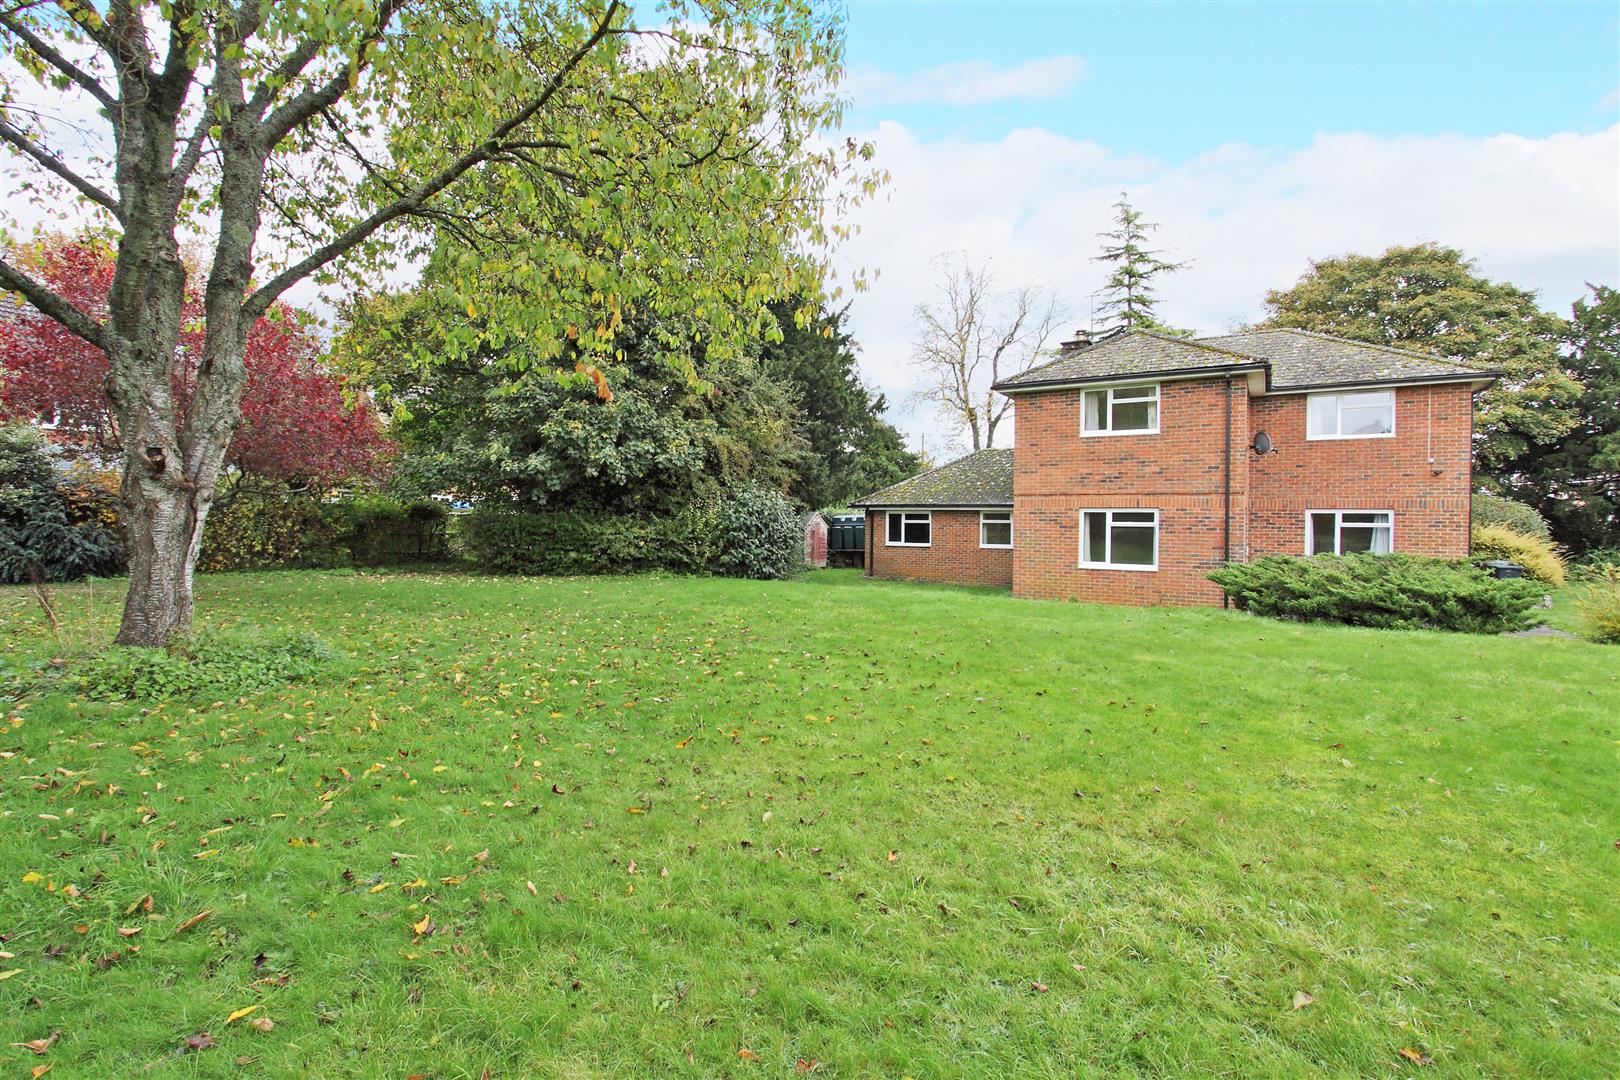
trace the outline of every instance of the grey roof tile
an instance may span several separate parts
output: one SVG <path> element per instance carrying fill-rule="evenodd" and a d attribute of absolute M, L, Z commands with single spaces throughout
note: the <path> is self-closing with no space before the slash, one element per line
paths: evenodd
<path fill-rule="evenodd" d="M 992 507 L 1011 506 L 1013 501 L 1013 451 L 1009 449 L 984 449 L 879 490 L 851 504 L 860 507 L 911 506 L 924 507 Z"/>
<path fill-rule="evenodd" d="M 1043 385 L 1094 381 L 1139 375 L 1159 375 L 1208 369 L 1255 369 L 1263 366 L 1263 361 L 1244 353 L 1203 342 L 1143 331 L 1129 331 L 1108 336 L 1087 344 L 1066 343 L 1055 360 L 997 383 L 995 388 L 1003 390 L 1036 388 Z"/>
<path fill-rule="evenodd" d="M 1426 353 L 1367 343 L 1296 328 L 1250 330 L 1199 341 L 1266 360 L 1270 366 L 1270 389 L 1279 391 L 1327 385 L 1339 385 L 1388 381 L 1395 382 L 1474 375 L 1488 378 L 1496 373 L 1477 370 Z"/>

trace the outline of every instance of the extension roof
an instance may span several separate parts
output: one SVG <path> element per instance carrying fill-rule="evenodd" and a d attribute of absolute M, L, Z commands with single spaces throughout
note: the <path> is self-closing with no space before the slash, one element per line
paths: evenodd
<path fill-rule="evenodd" d="M 1285 393 L 1330 387 L 1459 381 L 1488 385 L 1500 373 L 1473 369 L 1423 353 L 1345 339 L 1301 329 L 1284 328 L 1248 331 L 1193 340 L 1147 331 L 1118 332 L 1094 340 L 1066 342 L 1055 360 L 995 384 L 995 389 L 1011 394 L 1132 378 L 1192 378 L 1241 372 L 1253 375 L 1255 392 Z"/>
<path fill-rule="evenodd" d="M 984 449 L 879 490 L 851 504 L 858 507 L 978 508 L 1010 507 L 1013 502 L 1013 451 L 1009 449 Z"/>

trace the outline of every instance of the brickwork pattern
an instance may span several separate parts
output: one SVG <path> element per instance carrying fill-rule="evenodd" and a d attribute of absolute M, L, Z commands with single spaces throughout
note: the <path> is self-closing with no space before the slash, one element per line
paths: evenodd
<path fill-rule="evenodd" d="M 870 557 L 869 575 L 878 578 L 927 581 L 1009 588 L 1013 579 L 1013 551 L 1003 548 L 980 548 L 980 520 L 978 511 L 932 511 L 931 547 L 890 546 L 886 544 L 886 518 L 883 510 L 869 510 L 867 517 Z M 1014 536 L 1015 547 L 1019 540 L 1015 523 Z"/>

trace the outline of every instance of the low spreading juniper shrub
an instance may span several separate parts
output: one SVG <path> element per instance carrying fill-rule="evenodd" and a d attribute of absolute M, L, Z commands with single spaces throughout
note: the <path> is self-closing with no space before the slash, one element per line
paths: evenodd
<path fill-rule="evenodd" d="M 1258 615 L 1303 621 L 1322 621 L 1391 629 L 1433 629 L 1475 633 L 1498 633 L 1529 628 L 1540 620 L 1534 612 L 1543 597 L 1544 587 L 1525 579 L 1499 580 L 1468 562 L 1399 555 L 1358 555 L 1340 556 L 1321 555 L 1309 557 L 1266 556 L 1249 563 L 1227 566 L 1208 574 L 1240 608 Z"/>

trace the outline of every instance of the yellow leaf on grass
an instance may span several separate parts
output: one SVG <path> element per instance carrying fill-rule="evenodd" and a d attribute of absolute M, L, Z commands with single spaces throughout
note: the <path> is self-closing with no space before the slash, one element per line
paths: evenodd
<path fill-rule="evenodd" d="M 29 884 L 36 883 L 44 880 L 44 876 L 40 873 L 36 871 L 29 871 L 23 875 L 21 879 L 22 883 Z"/>
<path fill-rule="evenodd" d="M 738 1052 L 737 1056 L 741 1059 L 747 1061 L 752 1061 L 759 1060 L 759 1055 L 750 1049 L 746 1048 L 742 1048 Z"/>
<path fill-rule="evenodd" d="M 412 928 L 417 934 L 424 935 L 428 934 L 433 928 L 433 923 L 430 915 L 424 915 L 420 921 L 412 923 Z"/>
<path fill-rule="evenodd" d="M 262 1006 L 259 1004 L 254 1004 L 236 1010 L 230 1013 L 226 1021 L 227 1025 L 245 1017 L 258 1010 Z"/>
<path fill-rule="evenodd" d="M 644 808 L 637 806 L 627 807 L 626 812 L 632 814 L 641 814 L 645 813 Z"/>
<path fill-rule="evenodd" d="M 390 883 L 386 882 L 381 882 L 371 887 L 369 891 L 374 894 L 385 890 L 389 887 Z"/>
<path fill-rule="evenodd" d="M 0 972 L 0 981 L 6 980 L 22 973 L 24 969 L 17 968 L 19 969 L 12 969 Z"/>
<path fill-rule="evenodd" d="M 53 1064 L 42 1064 L 31 1069 L 31 1077 L 35 1080 L 49 1072 L 53 1068 Z"/>

